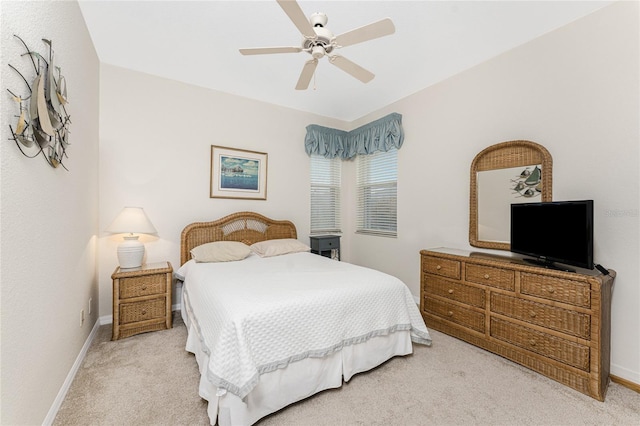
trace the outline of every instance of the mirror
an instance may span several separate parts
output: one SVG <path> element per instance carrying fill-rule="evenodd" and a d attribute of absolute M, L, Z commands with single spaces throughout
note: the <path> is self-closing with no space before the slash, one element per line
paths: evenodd
<path fill-rule="evenodd" d="M 475 157 L 471 165 L 469 241 L 472 246 L 477 247 L 504 250 L 510 250 L 510 204 L 517 203 L 552 201 L 552 159 L 550 153 L 542 146 L 531 141 L 519 140 L 500 143 L 486 148 Z"/>

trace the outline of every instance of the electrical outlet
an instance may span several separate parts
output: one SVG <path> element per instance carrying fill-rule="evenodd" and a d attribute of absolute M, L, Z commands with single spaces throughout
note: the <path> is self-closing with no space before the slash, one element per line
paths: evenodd
<path fill-rule="evenodd" d="M 89 298 L 89 302 L 88 315 L 91 315 L 92 311 L 92 298 Z"/>
<path fill-rule="evenodd" d="M 81 311 L 81 322 L 80 326 L 82 327 L 84 323 L 85 317 L 85 312 L 83 308 Z"/>

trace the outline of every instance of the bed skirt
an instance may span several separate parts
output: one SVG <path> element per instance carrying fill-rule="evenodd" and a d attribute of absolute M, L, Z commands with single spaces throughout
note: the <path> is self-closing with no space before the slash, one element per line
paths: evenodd
<path fill-rule="evenodd" d="M 362 343 L 347 346 L 323 358 L 307 358 L 291 363 L 285 367 L 261 375 L 259 382 L 245 398 L 241 398 L 223 389 L 219 389 L 208 380 L 207 375 L 208 355 L 203 351 L 202 340 L 192 318 L 193 313 L 186 308 L 183 293 L 181 313 L 188 332 L 186 350 L 194 354 L 200 371 L 199 395 L 208 402 L 208 413 L 211 425 L 229 426 L 250 425 L 262 418 L 287 406 L 324 390 L 342 386 L 343 381 L 349 381 L 355 374 L 372 369 L 395 356 L 403 356 L 412 353 L 412 345 L 410 331 L 398 331 L 381 336 L 373 337 Z"/>

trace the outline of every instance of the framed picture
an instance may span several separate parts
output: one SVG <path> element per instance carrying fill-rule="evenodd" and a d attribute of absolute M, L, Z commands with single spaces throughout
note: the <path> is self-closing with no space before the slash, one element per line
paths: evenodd
<path fill-rule="evenodd" d="M 266 200 L 267 170 L 267 153 L 263 153 L 245 150 L 211 145 L 210 198 L 221 198 L 244 199 Z"/>

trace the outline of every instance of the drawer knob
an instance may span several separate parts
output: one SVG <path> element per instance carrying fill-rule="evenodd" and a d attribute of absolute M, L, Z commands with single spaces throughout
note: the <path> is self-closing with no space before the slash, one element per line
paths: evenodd
<path fill-rule="evenodd" d="M 531 346 L 536 346 L 536 341 L 533 339 L 531 339 L 529 343 L 530 343 Z"/>
<path fill-rule="evenodd" d="M 490 275 L 489 277 L 489 274 L 484 274 L 484 279 L 489 279 Z"/>
<path fill-rule="evenodd" d="M 449 294 L 453 294 L 454 292 L 454 290 L 453 289 L 449 289 L 448 292 Z"/>
<path fill-rule="evenodd" d="M 147 289 L 147 286 L 145 285 L 144 284 L 141 288 L 143 291 Z"/>
<path fill-rule="evenodd" d="M 440 270 L 442 268 L 441 265 L 437 265 L 436 268 L 438 270 Z"/>
<path fill-rule="evenodd" d="M 537 314 L 536 313 L 535 311 L 530 311 L 530 316 L 531 318 L 535 318 Z"/>
<path fill-rule="evenodd" d="M 547 291 L 550 293 L 554 293 L 555 291 L 554 287 L 553 286 L 549 286 Z"/>
<path fill-rule="evenodd" d="M 453 317 L 453 312 L 451 311 L 449 311 L 448 310 L 447 315 L 451 317 L 452 315 Z"/>
<path fill-rule="evenodd" d="M 142 315 L 146 315 L 147 314 L 147 310 L 146 309 L 142 309 L 141 312 Z"/>

